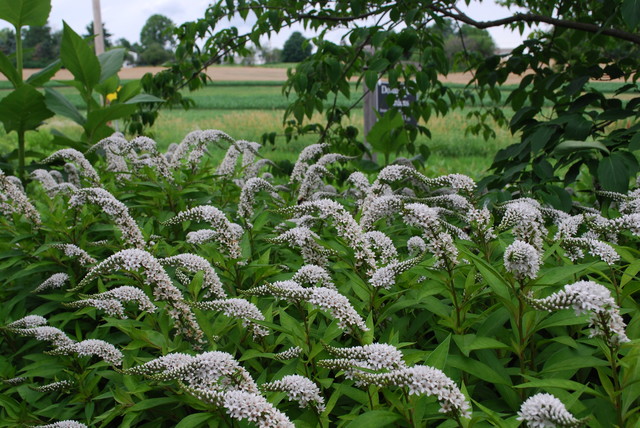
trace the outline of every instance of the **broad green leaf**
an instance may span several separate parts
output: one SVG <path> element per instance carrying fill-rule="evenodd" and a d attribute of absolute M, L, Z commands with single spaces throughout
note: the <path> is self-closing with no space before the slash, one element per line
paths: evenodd
<path fill-rule="evenodd" d="M 633 31 L 637 28 L 640 21 L 640 0 L 624 0 L 621 7 L 621 14 L 625 22 L 629 27 L 629 29 Z"/>
<path fill-rule="evenodd" d="M 16 69 L 10 60 L 4 53 L 0 51 L 0 73 L 6 76 L 8 80 L 12 83 L 15 88 L 20 84 L 22 79 L 19 75 Z"/>
<path fill-rule="evenodd" d="M 401 113 L 393 110 L 389 110 L 376 122 L 367 135 L 367 140 L 375 151 L 382 153 L 386 156 L 396 152 L 408 143 L 408 137 L 406 131 L 403 130 L 404 122 Z"/>
<path fill-rule="evenodd" d="M 565 379 L 557 379 L 551 378 L 549 379 L 531 379 L 524 383 L 513 386 L 516 388 L 558 388 L 572 391 L 581 390 L 586 386 L 582 383 Z M 602 397 L 602 394 L 598 393 L 593 389 L 587 387 L 586 392 L 592 395 Z"/>
<path fill-rule="evenodd" d="M 579 276 L 593 266 L 593 263 L 573 265 L 565 265 L 546 269 L 540 272 L 540 276 L 536 281 L 536 285 L 550 285 L 560 287 L 570 282 L 574 282 L 573 280 L 575 276 Z"/>
<path fill-rule="evenodd" d="M 101 68 L 101 72 L 99 81 L 102 82 L 111 77 L 117 74 L 120 69 L 122 68 L 126 51 L 124 48 L 119 48 L 115 49 L 112 49 L 99 55 L 98 58 Z"/>
<path fill-rule="evenodd" d="M 623 156 L 617 152 L 601 159 L 598 165 L 597 172 L 598 178 L 604 190 L 626 193 L 629 184 L 630 174 Z"/>
<path fill-rule="evenodd" d="M 483 362 L 462 356 L 458 355 L 449 355 L 447 362 L 449 366 L 459 369 L 478 378 L 490 383 L 507 385 L 511 385 L 510 379 L 503 377 L 490 367 Z"/>
<path fill-rule="evenodd" d="M 62 65 L 61 61 L 58 59 L 32 75 L 25 82 L 35 87 L 39 87 L 50 81 L 50 80 L 56 73 L 60 69 Z"/>
<path fill-rule="evenodd" d="M 560 360 L 545 364 L 544 368 L 540 373 L 546 373 L 569 370 L 576 370 L 588 367 L 594 367 L 607 366 L 608 362 L 591 356 L 577 356 L 570 358 L 564 358 Z"/>
<path fill-rule="evenodd" d="M 71 119 L 82 126 L 86 121 L 85 117 L 80 112 L 66 97 L 56 90 L 51 88 L 45 88 L 45 101 L 48 108 L 52 111 L 57 114 Z"/>
<path fill-rule="evenodd" d="M 178 396 L 172 396 L 174 397 L 151 398 L 147 398 L 137 403 L 128 409 L 129 412 L 134 412 L 148 409 L 160 406 L 172 405 L 181 405 Z"/>
<path fill-rule="evenodd" d="M 60 56 L 63 64 L 73 75 L 77 81 L 81 82 L 88 93 L 100 80 L 101 74 L 101 67 L 98 59 L 86 40 L 85 40 L 76 33 L 64 22 L 64 26 L 62 39 Z"/>
<path fill-rule="evenodd" d="M 188 416 L 182 419 L 174 428 L 195 428 L 202 425 L 206 422 L 211 419 L 216 418 L 215 414 L 207 413 L 196 413 Z"/>
<path fill-rule="evenodd" d="M 559 155 L 572 153 L 577 151 L 584 150 L 592 150 L 594 149 L 599 150 L 605 153 L 609 153 L 609 149 L 603 144 L 599 142 L 595 141 L 582 141 L 568 140 L 562 142 L 555 147 L 554 153 Z"/>
<path fill-rule="evenodd" d="M 26 26 L 42 26 L 46 25 L 51 9 L 51 0 L 0 0 L 0 19 L 4 20 L 10 23 L 17 29 Z"/>
<path fill-rule="evenodd" d="M 389 426 L 398 420 L 403 418 L 402 416 L 393 412 L 385 410 L 372 410 L 360 415 L 356 418 L 347 426 L 352 428 L 365 427 L 372 428 Z"/>
<path fill-rule="evenodd" d="M 495 339 L 488 337 L 479 337 L 473 334 L 469 334 L 465 335 L 456 335 L 452 337 L 460 350 L 468 357 L 471 351 L 485 349 L 505 349 L 509 348 L 507 345 Z"/>
<path fill-rule="evenodd" d="M 101 126 L 106 126 L 108 122 L 131 115 L 135 112 L 137 108 L 135 105 L 127 104 L 115 104 L 108 107 L 90 112 L 84 125 L 86 134 L 91 137 Z"/>
<path fill-rule="evenodd" d="M 425 360 L 425 364 L 442 370 L 446 366 L 449 350 L 451 338 L 450 333 L 445 340 L 439 344 L 436 348 Z"/>
<path fill-rule="evenodd" d="M 30 85 L 24 84 L 12 92 L 0 101 L 0 119 L 3 123 L 7 133 L 11 131 L 22 132 L 35 129 L 46 119 L 54 115 L 46 106 L 44 96 Z"/>

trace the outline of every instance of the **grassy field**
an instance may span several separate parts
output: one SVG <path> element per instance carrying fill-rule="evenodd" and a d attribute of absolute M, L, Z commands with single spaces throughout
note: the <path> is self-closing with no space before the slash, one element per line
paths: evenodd
<path fill-rule="evenodd" d="M 196 129 L 221 129 L 237 139 L 260 141 L 264 132 L 275 132 L 282 135 L 282 119 L 289 100 L 281 92 L 281 82 L 215 82 L 200 91 L 188 94 L 196 102 L 196 107 L 188 111 L 176 110 L 163 110 L 152 131 L 154 137 L 163 149 L 173 142 L 178 142 L 189 132 Z M 477 178 L 481 177 L 489 166 L 496 151 L 516 141 L 507 130 L 496 127 L 497 138 L 487 141 L 479 137 L 465 134 L 466 127 L 471 122 L 465 117 L 470 108 L 459 111 L 455 111 L 444 117 L 433 117 L 426 126 L 432 131 L 432 138 L 420 137 L 419 143 L 428 145 L 432 154 L 426 165 L 427 172 L 431 174 L 454 172 L 463 172 Z M 55 117 L 42 127 L 40 133 L 28 133 L 28 148 L 36 151 L 47 144 L 54 129 L 78 139 L 82 131 L 70 121 L 63 118 Z M 316 141 L 316 136 L 312 135 L 286 143 L 282 136 L 275 146 L 264 147 L 264 153 L 267 158 L 295 160 L 303 147 Z M 16 146 L 15 135 L 5 135 L 0 129 L 0 153 L 10 152 Z M 73 88 L 66 87 L 56 87 L 78 107 L 82 106 L 81 100 Z M 362 111 L 360 105 L 351 118 L 352 124 L 362 130 Z M 620 84 L 595 83 L 602 90 L 613 92 Z M 7 82 L 0 82 L 0 99 L 8 94 Z M 505 86 L 503 92 L 504 99 L 514 86 Z M 361 89 L 353 85 L 353 95 L 359 96 Z M 462 89 L 465 85 L 449 84 L 453 89 Z M 347 104 L 347 100 L 341 96 L 338 103 Z M 323 119 L 318 115 L 318 122 Z M 34 161 L 39 157 L 34 155 Z"/>

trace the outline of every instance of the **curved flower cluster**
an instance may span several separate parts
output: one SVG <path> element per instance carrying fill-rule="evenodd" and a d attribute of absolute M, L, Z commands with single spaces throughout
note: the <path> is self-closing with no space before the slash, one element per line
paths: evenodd
<path fill-rule="evenodd" d="M 56 289 L 62 287 L 69 279 L 69 275 L 65 273 L 57 273 L 52 275 L 46 280 L 40 284 L 37 288 L 33 290 L 33 293 L 38 293 L 47 290 L 52 289 Z"/>
<path fill-rule="evenodd" d="M 44 317 L 37 315 L 28 315 L 5 326 L 4 328 L 11 330 L 21 328 L 32 328 L 46 325 L 48 321 Z"/>
<path fill-rule="evenodd" d="M 309 166 L 308 162 L 314 159 L 324 152 L 325 149 L 329 147 L 329 145 L 325 143 L 319 144 L 312 144 L 306 147 L 301 151 L 299 156 L 295 164 L 292 172 L 290 176 L 290 182 L 300 181 L 303 179 L 307 169 Z"/>
<path fill-rule="evenodd" d="M 321 413 L 325 410 L 324 400 L 317 385 L 307 378 L 299 375 L 288 375 L 277 381 L 270 382 L 262 385 L 261 388 L 266 391 L 281 391 L 286 393 L 289 400 L 299 402 L 300 407 L 312 406 L 317 413 Z"/>
<path fill-rule="evenodd" d="M 366 206 L 363 206 L 360 222 L 361 227 L 365 230 L 371 229 L 376 221 L 385 218 L 389 218 L 401 211 L 406 198 L 396 195 L 383 195 L 378 197 L 372 198 Z"/>
<path fill-rule="evenodd" d="M 277 353 L 273 355 L 273 358 L 277 360 L 287 360 L 291 359 L 296 358 L 302 353 L 302 349 L 298 346 L 294 346 L 294 347 L 288 349 L 288 350 Z"/>
<path fill-rule="evenodd" d="M 53 176 L 50 172 L 42 169 L 37 169 L 31 172 L 31 178 L 41 182 L 42 186 L 49 197 L 53 197 L 61 191 L 66 191 L 72 193 L 77 190 L 77 187 L 70 183 L 65 182 L 60 184 Z"/>
<path fill-rule="evenodd" d="M 179 353 L 169 354 L 133 368 L 124 371 L 125 374 L 137 374 L 164 381 L 177 379 L 186 391 L 203 401 L 208 402 L 225 409 L 230 417 L 239 420 L 247 419 L 261 427 L 294 427 L 288 418 L 269 403 L 259 394 L 257 385 L 246 370 L 229 354 L 224 352 L 212 351 L 193 356 Z"/>
<path fill-rule="evenodd" d="M 89 271 L 78 287 L 84 286 L 104 274 L 120 270 L 131 271 L 144 270 L 144 283 L 150 287 L 156 300 L 169 302 L 169 314 L 176 320 L 180 332 L 197 341 L 202 341 L 203 333 L 200 328 L 191 309 L 184 300 L 181 291 L 175 287 L 159 261 L 146 251 L 137 249 L 130 249 L 120 251 L 101 262 Z"/>
<path fill-rule="evenodd" d="M 569 412 L 561 401 L 553 395 L 546 393 L 538 393 L 523 402 L 518 413 L 518 420 L 526 422 L 528 427 L 533 428 L 565 427 L 567 428 L 580 426 L 584 423 L 577 419 Z"/>
<path fill-rule="evenodd" d="M 320 266 L 311 264 L 305 264 L 293 275 L 292 280 L 300 284 L 306 284 L 317 285 L 337 290 L 335 285 L 328 271 L 324 268 Z"/>
<path fill-rule="evenodd" d="M 277 193 L 275 188 L 268 182 L 261 178 L 256 177 L 248 179 L 242 188 L 238 205 L 238 215 L 244 218 L 249 219 L 254 214 L 255 196 L 256 193 L 262 190 L 268 191 L 273 198 L 281 201 L 282 199 Z"/>
<path fill-rule="evenodd" d="M 66 420 L 62 421 L 56 422 L 52 424 L 43 425 L 39 425 L 33 428 L 87 428 L 87 425 L 84 424 L 73 420 Z"/>
<path fill-rule="evenodd" d="M 303 287 L 296 282 L 290 280 L 288 281 L 281 281 L 247 290 L 245 293 L 251 295 L 271 295 L 295 302 L 307 302 L 324 310 L 331 312 L 333 318 L 337 320 L 340 327 L 348 331 L 355 327 L 363 331 L 369 331 L 364 321 L 350 303 L 347 298 L 335 290 L 330 288 L 322 287 L 315 287 L 307 288 Z"/>
<path fill-rule="evenodd" d="M 321 365 L 325 367 L 343 369 L 347 376 L 357 379 L 359 385 L 374 385 L 380 387 L 394 386 L 401 387 L 408 387 L 409 394 L 435 396 L 441 404 L 440 412 L 470 418 L 470 405 L 455 383 L 440 370 L 429 366 L 419 366 L 407 367 L 402 360 L 402 355 L 394 346 L 383 344 L 374 344 L 359 347 L 347 348 L 327 348 L 328 352 L 343 358 L 334 360 L 321 360 Z M 380 373 L 372 373 L 371 370 L 388 370 Z"/>
<path fill-rule="evenodd" d="M 176 146 L 171 155 L 167 160 L 173 168 L 179 168 L 185 160 L 192 170 L 196 169 L 201 159 L 206 152 L 207 145 L 212 142 L 217 142 L 221 140 L 225 140 L 232 143 L 234 140 L 224 132 L 217 130 L 198 130 L 187 134 L 180 144 Z"/>
<path fill-rule="evenodd" d="M 255 305 L 245 299 L 237 298 L 231 299 L 224 299 L 209 301 L 198 302 L 193 304 L 193 306 L 200 309 L 221 311 L 227 316 L 241 319 L 243 326 L 248 328 L 256 338 L 270 334 L 267 329 L 254 322 L 254 320 L 264 321 L 265 317 Z"/>
<path fill-rule="evenodd" d="M 513 274 L 516 279 L 521 280 L 528 278 L 532 279 L 536 278 L 542 262 L 539 252 L 531 245 L 523 241 L 517 240 L 506 248 L 504 255 L 504 264 L 507 271 Z"/>
<path fill-rule="evenodd" d="M 375 269 L 376 265 L 375 255 L 364 237 L 364 232 L 361 226 L 356 222 L 348 211 L 340 203 L 327 199 L 320 199 L 322 200 L 309 201 L 286 210 L 298 216 L 317 212 L 321 219 L 333 218 L 335 227 L 339 235 L 355 250 L 355 259 L 361 263 L 366 263 L 370 268 Z"/>
<path fill-rule="evenodd" d="M 161 265 L 178 267 L 192 273 L 203 272 L 203 276 L 202 289 L 205 291 L 202 297 L 207 298 L 211 296 L 222 298 L 226 297 L 226 292 L 224 291 L 222 282 L 212 266 L 205 258 L 194 254 L 180 254 L 175 256 L 159 259 Z"/>
<path fill-rule="evenodd" d="M 69 306 L 74 307 L 82 307 L 91 306 L 103 310 L 112 316 L 118 316 L 122 318 L 127 318 L 124 312 L 124 308 L 123 303 L 131 302 L 135 302 L 140 310 L 151 313 L 155 312 L 156 307 L 144 292 L 138 288 L 130 286 L 121 286 L 102 293 L 88 296 L 86 299 L 70 303 Z"/>
<path fill-rule="evenodd" d="M 398 256 L 397 250 L 391 239 L 385 233 L 378 231 L 369 231 L 364 234 L 364 237 L 375 252 L 378 257 L 379 261 L 378 265 L 385 265 L 394 262 Z"/>
<path fill-rule="evenodd" d="M 416 257 L 401 262 L 399 261 L 395 261 L 384 267 L 376 270 L 369 281 L 372 286 L 376 288 L 382 288 L 389 289 L 395 284 L 397 276 L 415 266 L 422 260 L 422 257 Z"/>
<path fill-rule="evenodd" d="M 331 177 L 332 173 L 324 166 L 319 164 L 314 164 L 307 169 L 298 191 L 298 201 L 306 201 L 312 199 L 312 195 L 315 190 L 323 184 L 322 177 Z"/>
<path fill-rule="evenodd" d="M 62 159 L 62 160 L 75 162 L 80 168 L 80 174 L 89 180 L 93 185 L 98 186 L 100 183 L 100 178 L 99 176 L 91 164 L 80 151 L 70 148 L 62 149 L 55 152 L 46 158 L 42 160 L 42 163 L 50 163 L 56 160 Z"/>
<path fill-rule="evenodd" d="M 241 420 L 245 419 L 255 424 L 260 428 L 295 428 L 295 425 L 290 421 L 286 415 L 277 409 L 262 396 L 258 394 L 239 390 L 236 390 L 224 393 L 198 388 L 187 388 L 187 391 L 203 401 L 208 402 L 220 407 L 224 408 L 229 416 L 234 419 Z"/>
<path fill-rule="evenodd" d="M 536 201 L 528 198 L 524 198 L 512 201 L 509 201 L 506 205 L 506 209 L 498 229 L 504 230 L 512 227 L 513 235 L 519 240 L 524 241 L 532 245 L 539 251 L 542 249 L 543 242 L 543 238 L 547 233 L 540 208 L 540 204 Z"/>
<path fill-rule="evenodd" d="M 195 207 L 179 213 L 175 216 L 163 223 L 165 226 L 177 224 L 188 220 L 209 222 L 215 234 L 209 234 L 208 238 L 217 240 L 225 246 L 231 258 L 238 259 L 241 254 L 239 244 L 242 234 L 242 228 L 238 225 L 229 221 L 226 217 L 224 213 L 215 207 L 208 205 Z"/>
<path fill-rule="evenodd" d="M 393 370 L 406 367 L 404 362 L 402 353 L 394 346 L 387 344 L 380 344 L 372 344 L 347 348 L 339 348 L 325 345 L 325 349 L 331 354 L 339 358 L 337 359 L 320 360 L 319 364 L 325 367 L 343 369 L 349 371 L 349 375 L 353 378 L 353 370 L 357 369 L 378 370 Z"/>
<path fill-rule="evenodd" d="M 564 238 L 562 244 L 567 247 L 567 256 L 573 261 L 583 258 L 584 256 L 583 248 L 588 250 L 589 254 L 599 258 L 610 266 L 619 261 L 620 257 L 614 248 L 610 245 L 602 241 L 591 238 Z"/>
<path fill-rule="evenodd" d="M 590 336 L 603 336 L 612 347 L 630 341 L 625 332 L 625 324 L 619 312 L 618 307 L 607 288 L 592 281 L 580 281 L 573 284 L 567 284 L 562 291 L 557 292 L 543 299 L 535 299 L 528 295 L 527 299 L 530 305 L 537 309 L 550 311 L 568 308 L 573 308 L 577 316 L 588 312 L 591 312 L 590 324 L 593 328 Z"/>
<path fill-rule="evenodd" d="M 100 188 L 87 188 L 82 189 L 75 193 L 69 201 L 70 207 L 78 207 L 85 204 L 97 205 L 101 207 L 104 213 L 111 217 L 115 224 L 119 228 L 126 243 L 140 249 L 144 248 L 146 244 L 141 231 L 135 220 L 130 214 L 127 206 L 114 197 L 110 192 Z"/>
<path fill-rule="evenodd" d="M 91 257 L 86 251 L 73 244 L 53 244 L 52 247 L 63 251 L 66 257 L 77 258 L 80 264 L 84 265 L 88 265 L 93 264 L 97 262 L 95 258 Z"/>
<path fill-rule="evenodd" d="M 124 355 L 112 345 L 101 340 L 91 339 L 80 342 L 76 342 L 71 339 L 61 330 L 51 326 L 43 325 L 43 319 L 46 324 L 46 319 L 36 316 L 29 316 L 8 325 L 5 328 L 10 331 L 21 335 L 33 337 L 38 340 L 50 342 L 54 349 L 48 353 L 56 355 L 68 355 L 72 353 L 76 353 L 80 356 L 85 356 L 96 355 L 113 365 L 120 366 Z"/>
<path fill-rule="evenodd" d="M 300 226 L 301 227 L 295 227 L 270 240 L 275 243 L 285 243 L 290 245 L 299 247 L 305 264 L 313 264 L 321 266 L 326 266 L 328 263 L 327 255 L 331 253 L 319 244 L 318 245 L 319 236 L 308 228 Z"/>
<path fill-rule="evenodd" d="M 19 213 L 23 215 L 36 226 L 40 226 L 41 222 L 40 214 L 32 204 L 22 190 L 8 177 L 0 169 L 0 213 L 7 215 L 14 212 Z"/>
<path fill-rule="evenodd" d="M 67 380 L 58 381 L 41 386 L 31 386 L 30 388 L 38 392 L 46 392 L 46 393 L 70 389 L 74 384 L 74 382 Z"/>
<path fill-rule="evenodd" d="M 13 377 L 15 378 L 4 379 L 3 378 L 2 383 L 7 385 L 14 386 L 20 385 L 28 381 L 29 380 L 25 377 Z"/>
<path fill-rule="evenodd" d="M 412 236 L 407 242 L 407 248 L 410 255 L 415 256 L 426 251 L 427 250 L 427 246 L 423 238 L 416 236 Z"/>
<path fill-rule="evenodd" d="M 420 203 L 405 204 L 404 222 L 410 225 L 420 228 L 423 232 L 423 237 L 427 244 L 427 250 L 433 253 L 438 260 L 437 266 L 445 263 L 452 267 L 458 263 L 458 251 L 454 244 L 452 236 L 444 229 L 439 217 L 437 209 Z"/>
<path fill-rule="evenodd" d="M 68 355 L 74 353 L 78 354 L 78 356 L 90 356 L 95 355 L 107 362 L 115 366 L 120 366 L 124 357 L 122 353 L 111 344 L 101 340 L 95 339 L 89 339 L 79 342 L 73 342 L 73 343 L 57 347 L 52 351 L 49 352 L 54 355 Z"/>

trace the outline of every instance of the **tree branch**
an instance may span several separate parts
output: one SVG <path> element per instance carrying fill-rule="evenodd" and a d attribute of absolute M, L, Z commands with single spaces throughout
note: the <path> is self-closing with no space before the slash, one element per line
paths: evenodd
<path fill-rule="evenodd" d="M 478 21 L 461 12 L 455 13 L 448 9 L 441 8 L 434 5 L 428 8 L 433 11 L 441 14 L 445 16 L 480 29 L 483 29 L 500 26 L 505 26 L 509 24 L 520 22 L 535 23 L 544 23 L 564 28 L 568 28 L 596 34 L 602 34 L 631 42 L 640 46 L 640 35 L 617 29 L 604 27 L 594 24 L 560 19 L 538 14 L 528 13 L 516 13 L 513 16 L 491 21 Z"/>

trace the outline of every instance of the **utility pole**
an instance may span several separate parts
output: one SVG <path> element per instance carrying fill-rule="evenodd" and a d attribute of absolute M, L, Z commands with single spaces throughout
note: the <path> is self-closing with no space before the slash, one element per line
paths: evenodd
<path fill-rule="evenodd" d="M 94 40 L 95 52 L 97 56 L 105 52 L 104 39 L 104 35 L 102 23 L 101 12 L 100 0 L 92 0 L 93 6 L 93 29 L 95 37 Z"/>

